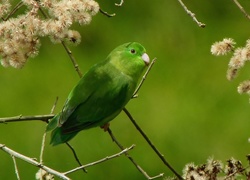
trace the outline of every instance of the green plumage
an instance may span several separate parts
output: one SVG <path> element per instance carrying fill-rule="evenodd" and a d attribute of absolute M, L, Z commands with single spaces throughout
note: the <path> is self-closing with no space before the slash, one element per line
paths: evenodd
<path fill-rule="evenodd" d="M 113 50 L 109 55 L 106 60 L 95 65 L 84 75 L 70 93 L 61 112 L 56 115 L 50 122 L 47 127 L 47 131 L 53 130 L 51 136 L 51 144 L 55 145 L 66 142 L 73 138 L 79 131 L 106 124 L 118 115 L 131 98 L 135 90 L 138 81 L 149 61 L 149 59 L 143 46 L 135 42 L 133 43 L 127 43 L 120 46 Z"/>

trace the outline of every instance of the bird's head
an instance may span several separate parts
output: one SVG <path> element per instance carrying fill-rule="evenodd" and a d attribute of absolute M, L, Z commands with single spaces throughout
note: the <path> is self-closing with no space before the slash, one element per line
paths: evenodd
<path fill-rule="evenodd" d="M 119 46 L 110 53 L 109 58 L 111 63 L 115 65 L 115 67 L 116 67 L 124 73 L 133 77 L 140 77 L 142 73 L 146 66 L 150 64 L 150 59 L 146 52 L 146 50 L 140 43 L 134 42 L 130 42 Z"/>

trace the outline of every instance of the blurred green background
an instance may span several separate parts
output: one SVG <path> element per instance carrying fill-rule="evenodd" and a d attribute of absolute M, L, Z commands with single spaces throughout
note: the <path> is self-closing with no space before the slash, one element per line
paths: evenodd
<path fill-rule="evenodd" d="M 226 37 L 234 38 L 239 46 L 243 46 L 249 35 L 250 22 L 240 11 L 232 1 L 222 0 L 192 1 L 184 1 L 188 7 L 195 13 L 198 19 L 208 25 L 203 29 L 198 27 L 186 13 L 176 0 L 160 1 L 126 1 L 122 7 L 113 6 L 116 1 L 98 1 L 102 9 L 111 13 L 115 12 L 117 16 L 109 18 L 99 13 L 93 19 L 90 25 L 81 27 L 75 24 L 73 27 L 81 32 L 82 40 L 80 45 L 70 47 L 82 70 L 84 73 L 92 65 L 104 59 L 113 48 L 123 43 L 131 41 L 138 41 L 144 45 L 151 59 L 157 56 L 157 61 L 139 93 L 139 98 L 130 101 L 127 108 L 156 146 L 160 150 L 171 165 L 180 173 L 185 165 L 190 162 L 197 164 L 205 163 L 208 157 L 213 157 L 224 162 L 233 156 L 246 164 L 245 155 L 249 154 L 250 146 L 248 139 L 250 135 L 249 126 L 249 111 L 250 105 L 247 95 L 238 95 L 237 90 L 238 83 L 250 78 L 248 63 L 242 70 L 238 78 L 231 82 L 227 81 L 226 76 L 227 66 L 230 56 L 220 57 L 215 57 L 210 54 L 211 44 Z M 79 78 L 61 44 L 51 44 L 48 38 L 43 38 L 39 56 L 31 60 L 20 70 L 0 67 L 0 92 L 1 96 L 0 107 L 0 117 L 6 117 L 20 115 L 29 115 L 48 114 L 57 96 L 59 100 L 55 111 L 59 113 L 71 88 L 78 82 Z M 167 176 L 173 175 L 163 164 L 141 136 L 123 112 L 111 123 L 111 128 L 117 139 L 126 147 L 136 143 L 136 148 L 129 153 L 141 167 L 151 176 L 163 173 Z M 30 157 L 39 158 L 42 137 L 46 124 L 38 121 L 5 124 L 0 124 L 0 143 Z M 111 140 L 108 134 L 103 132 L 99 127 L 78 134 L 71 142 L 78 154 L 81 161 L 85 164 L 118 152 L 118 148 Z M 73 179 L 146 179 L 125 156 L 88 168 L 88 173 L 84 174 L 80 171 L 69 175 Z M 67 171 L 77 166 L 72 154 L 64 144 L 52 148 L 49 144 L 49 136 L 47 136 L 44 158 L 45 164 L 59 171 Z M 0 150 L 0 179 L 16 179 L 13 163 L 11 157 Z M 21 179 L 35 179 L 35 174 L 38 169 L 18 159 L 17 161 Z M 250 9 L 250 3 L 243 1 L 243 5 L 246 9 Z"/>

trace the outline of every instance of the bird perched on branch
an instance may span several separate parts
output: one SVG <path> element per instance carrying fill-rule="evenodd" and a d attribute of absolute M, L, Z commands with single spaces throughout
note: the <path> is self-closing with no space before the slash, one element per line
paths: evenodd
<path fill-rule="evenodd" d="M 119 46 L 112 51 L 105 60 L 91 67 L 83 76 L 78 83 L 72 90 L 69 95 L 61 112 L 56 115 L 49 123 L 46 130 L 47 131 L 53 130 L 51 134 L 51 144 L 56 145 L 67 142 L 73 138 L 79 131 L 99 126 L 107 130 L 110 121 L 116 117 L 122 110 L 131 98 L 136 88 L 138 81 L 142 75 L 143 71 L 150 61 L 145 49 L 141 44 L 134 42 L 128 43 Z"/>

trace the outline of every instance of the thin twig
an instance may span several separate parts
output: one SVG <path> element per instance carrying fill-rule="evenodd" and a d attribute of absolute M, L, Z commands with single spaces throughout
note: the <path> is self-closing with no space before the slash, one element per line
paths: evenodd
<path fill-rule="evenodd" d="M 250 166 L 247 166 L 247 167 L 240 169 L 238 169 L 232 173 L 228 175 L 223 179 L 225 180 L 229 180 L 227 179 L 231 180 L 233 176 L 234 176 L 239 173 L 243 173 L 241 172 L 246 171 L 246 168 L 247 170 Z M 249 180 L 248 178 L 247 180 Z"/>
<path fill-rule="evenodd" d="M 40 161 L 39 161 L 42 165 L 43 163 L 43 156 L 45 147 L 46 135 L 48 133 L 44 132 L 42 139 L 42 142 L 40 154 L 40 159 L 39 157 Z M 51 109 L 50 113 L 53 114 L 58 101 L 58 97 L 56 97 L 56 99 Z"/>
<path fill-rule="evenodd" d="M 27 121 L 33 121 L 37 120 L 45 122 L 48 122 L 48 120 L 54 117 L 54 114 L 50 114 L 46 115 L 42 115 L 26 116 L 21 115 L 17 116 L 11 117 L 0 118 L 0 123 L 8 123 L 12 122 Z"/>
<path fill-rule="evenodd" d="M 67 142 L 65 144 L 69 147 L 73 154 L 75 159 L 79 165 L 79 166 L 83 166 L 82 165 L 73 147 Z M 87 170 L 83 168 L 82 169 L 86 174 L 87 172 Z"/>
<path fill-rule="evenodd" d="M 49 19 L 49 15 L 44 11 L 43 10 L 41 7 L 40 5 L 39 10 L 43 16 L 43 17 L 47 19 L 48 17 Z"/>
<path fill-rule="evenodd" d="M 100 7 L 99 11 L 104 15 L 108 17 L 114 17 L 116 14 L 115 13 L 111 14 L 107 13 L 109 12 L 103 11 Z"/>
<path fill-rule="evenodd" d="M 67 46 L 64 41 L 61 41 L 61 43 L 68 55 L 70 59 L 74 66 L 74 67 L 80 78 L 82 77 L 82 73 L 77 62 L 74 57 L 71 51 Z M 39 8 L 40 11 L 45 18 L 49 18 L 49 15 L 48 15 L 44 12 L 42 8 Z"/>
<path fill-rule="evenodd" d="M 65 175 L 72 173 L 81 169 L 84 169 L 88 167 L 93 166 L 100 163 L 110 160 L 114 158 L 119 157 L 123 154 L 129 151 L 130 150 L 131 150 L 136 146 L 134 145 L 133 145 L 128 148 L 126 148 L 120 152 L 116 154 L 109 156 L 106 157 L 102 159 L 98 160 L 94 162 L 92 162 L 88 164 L 78 167 L 69 171 L 62 173 Z"/>
<path fill-rule="evenodd" d="M 50 168 L 50 167 L 42 165 L 42 164 L 36 161 L 32 158 L 25 156 L 7 147 L 3 144 L 0 144 L 0 149 L 7 153 L 8 154 L 24 161 L 30 164 L 40 168 L 51 174 L 56 176 L 64 180 L 70 180 L 70 178 L 69 178 L 63 174 L 55 170 Z"/>
<path fill-rule="evenodd" d="M 56 99 L 51 109 L 50 113 L 53 114 L 54 114 L 54 111 L 58 102 L 58 97 L 56 97 Z"/>
<path fill-rule="evenodd" d="M 143 76 L 141 81 L 140 82 L 133 95 L 132 98 L 135 98 L 139 96 L 137 94 L 145 80 L 148 74 L 156 61 L 156 58 L 154 58 L 150 64 L 147 70 Z"/>
<path fill-rule="evenodd" d="M 242 5 L 236 0 L 233 0 L 233 1 L 241 11 L 248 19 L 250 19 L 250 15 L 247 13 L 243 7 L 244 6 L 240 6 Z"/>
<path fill-rule="evenodd" d="M 47 133 L 45 132 L 43 135 L 42 139 L 42 143 L 40 153 L 40 155 L 39 161 L 42 165 L 43 163 L 43 153 L 45 148 L 45 144 L 46 136 Z"/>
<path fill-rule="evenodd" d="M 13 160 L 15 171 L 16 177 L 17 175 L 17 180 L 20 180 L 20 177 L 18 169 L 16 162 L 16 160 L 14 156 L 12 154 L 11 156 Z"/>
<path fill-rule="evenodd" d="M 205 28 L 206 24 L 202 23 L 203 22 L 198 21 L 194 13 L 188 9 L 184 3 L 183 4 L 182 0 L 178 0 L 181 5 L 184 9 L 188 15 L 192 17 L 193 21 L 195 21 L 199 27 L 204 28 Z"/>
<path fill-rule="evenodd" d="M 115 3 L 115 5 L 121 7 L 123 5 L 124 1 L 125 0 L 121 0 L 120 3 Z"/>
<path fill-rule="evenodd" d="M 151 177 L 140 167 L 128 153 L 129 152 L 126 152 L 124 153 L 127 157 L 135 166 L 147 179 L 152 179 L 160 177 L 164 176 L 163 175 L 163 173 L 162 173 L 156 176 L 152 177 Z M 113 134 L 110 128 L 107 129 L 107 130 L 111 138 L 117 145 L 121 150 L 124 150 L 124 148 L 117 140 Z"/>
<path fill-rule="evenodd" d="M 13 9 L 5 18 L 1 18 L 5 21 L 6 21 L 18 10 L 23 6 L 23 1 L 20 1 Z"/>
<path fill-rule="evenodd" d="M 148 143 L 155 152 L 160 158 L 167 167 L 180 179 L 182 179 L 182 178 L 171 166 L 165 159 L 164 157 L 159 151 L 153 144 L 151 141 L 140 127 L 133 118 L 132 116 L 126 108 L 124 106 L 123 110 L 129 118 L 138 131 L 140 132 L 143 137 Z M 156 58 L 154 58 L 151 63 L 147 70 L 143 76 L 142 79 L 134 93 L 132 97 L 133 98 L 137 97 L 137 94 L 143 84 L 146 79 L 146 78 L 150 71 L 156 60 Z"/>
<path fill-rule="evenodd" d="M 181 180 L 183 179 L 174 169 L 166 160 L 164 157 L 154 145 L 148 137 L 144 132 L 139 126 L 133 118 L 132 116 L 126 108 L 123 108 L 123 110 L 129 118 L 138 131 L 140 132 L 143 137 L 154 151 L 166 166 Z"/>
<path fill-rule="evenodd" d="M 82 77 L 82 73 L 77 62 L 72 54 L 71 50 L 69 49 L 63 41 L 61 41 L 61 43 L 66 51 L 70 59 L 74 66 L 74 67 L 80 78 Z"/>

